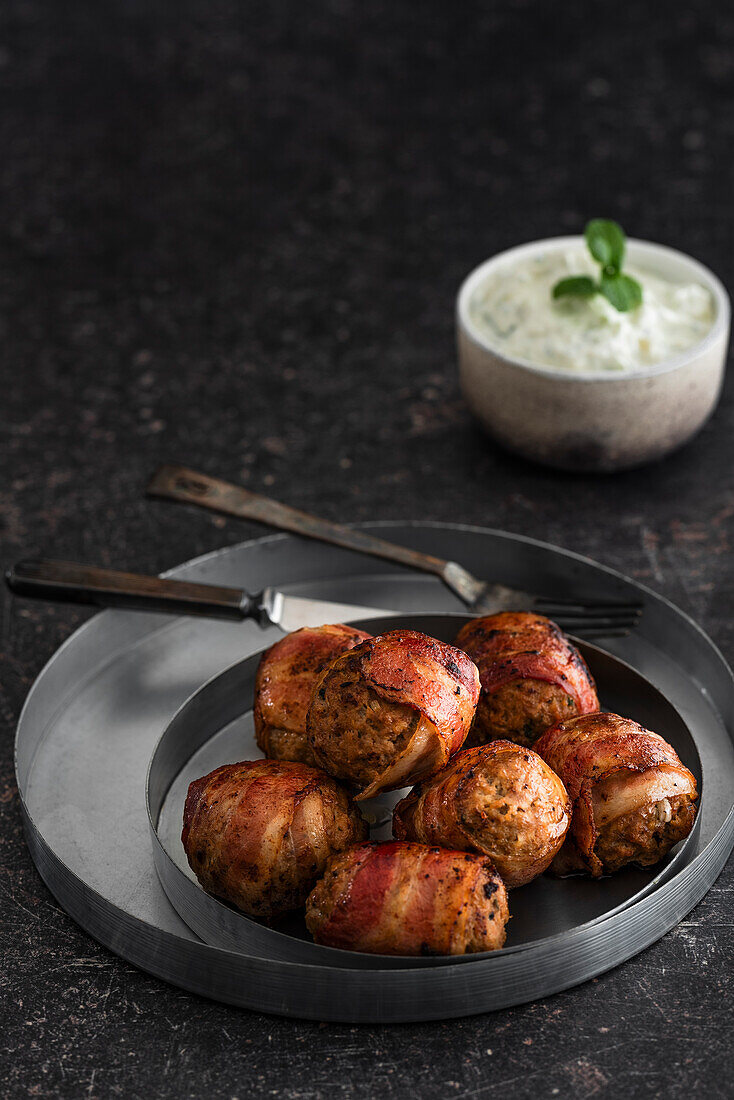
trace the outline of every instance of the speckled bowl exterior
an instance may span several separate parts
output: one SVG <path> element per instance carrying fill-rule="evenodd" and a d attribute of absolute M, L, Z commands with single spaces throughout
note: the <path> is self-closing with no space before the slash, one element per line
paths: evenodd
<path fill-rule="evenodd" d="M 504 252 L 476 268 L 463 283 L 457 298 L 458 351 L 462 391 L 473 414 L 494 439 L 509 449 L 543 464 L 576 471 L 613 471 L 637 466 L 663 457 L 689 440 L 703 426 L 718 402 L 725 368 L 730 326 L 730 302 L 723 285 L 708 269 L 682 253 L 650 242 L 628 241 L 629 263 L 676 281 L 696 281 L 709 288 L 715 303 L 715 321 L 705 339 L 687 351 L 662 363 L 621 375 L 584 372 L 570 373 L 506 357 L 488 343 L 470 319 L 468 305 L 476 288 L 498 270 L 547 249 L 584 243 L 580 237 L 567 237 L 535 242 Z"/>

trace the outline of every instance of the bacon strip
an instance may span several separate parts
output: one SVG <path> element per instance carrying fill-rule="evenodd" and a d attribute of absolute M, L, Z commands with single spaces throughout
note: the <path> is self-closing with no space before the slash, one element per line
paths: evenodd
<path fill-rule="evenodd" d="M 306 627 L 289 634 L 269 648 L 263 655 L 257 670 L 255 689 L 255 718 L 256 728 L 266 725 L 305 735 L 307 711 L 313 689 L 319 675 L 330 661 L 340 654 L 356 646 L 371 636 L 366 632 L 341 624 L 334 624 L 314 628 Z"/>
<path fill-rule="evenodd" d="M 361 950 L 379 950 L 379 936 L 381 925 L 375 914 L 384 914 L 386 897 L 393 886 L 399 867 L 391 852 L 382 850 L 370 844 L 364 844 L 350 851 L 351 873 L 345 889 L 319 933 L 320 941 L 334 947 Z"/>
<path fill-rule="evenodd" d="M 542 616 L 529 613 L 502 612 L 496 615 L 472 621 L 463 628 L 455 642 L 471 656 L 479 668 L 481 688 L 490 695 L 506 684 L 523 679 L 546 681 L 559 687 L 574 699 L 580 714 L 598 709 L 598 700 L 593 680 L 579 652 L 552 621 Z"/>
<path fill-rule="evenodd" d="M 370 798 L 380 790 L 392 789 L 417 780 L 442 768 L 466 740 L 479 697 L 479 683 L 477 670 L 470 658 L 461 651 L 419 632 L 397 629 L 370 641 L 363 648 L 361 668 L 365 682 L 381 697 L 389 701 L 409 705 L 421 713 L 422 719 L 404 752 L 359 797 Z"/>
<path fill-rule="evenodd" d="M 357 800 L 373 797 L 376 793 L 412 784 L 440 769 L 462 745 L 470 729 L 480 691 L 478 671 L 468 656 L 455 648 L 416 631 L 396 630 L 366 641 L 332 661 L 316 683 L 307 715 L 307 736 L 315 761 L 332 775 L 344 779 L 358 788 Z"/>
<path fill-rule="evenodd" d="M 507 887 L 515 887 L 527 883 L 547 868 L 563 844 L 571 819 L 571 804 L 560 777 L 533 751 L 504 740 L 498 740 L 488 744 L 460 751 L 442 771 L 415 788 L 394 809 L 393 834 L 397 838 L 458 849 L 478 851 L 490 857 Z"/>
<path fill-rule="evenodd" d="M 600 828 L 623 815 L 670 797 L 686 795 L 693 799 L 697 797 L 695 777 L 682 763 L 673 748 L 661 737 L 633 721 L 614 714 L 598 712 L 565 720 L 545 732 L 534 748 L 561 777 L 574 804 L 571 829 L 577 848 L 587 861 L 593 875 L 598 876 L 604 871 L 601 862 L 594 852 Z"/>
<path fill-rule="evenodd" d="M 362 665 L 364 677 L 373 689 L 384 698 L 413 706 L 431 722 L 450 745 L 449 755 L 458 749 L 463 742 L 479 697 L 479 683 L 475 663 L 463 652 L 417 631 L 397 630 L 383 635 L 365 647 Z"/>
<path fill-rule="evenodd" d="M 301 905 L 330 855 L 366 836 L 366 825 L 340 785 L 323 773 L 300 763 L 262 760 L 225 765 L 191 784 L 184 809 L 182 842 L 190 864 L 205 890 L 225 898 L 253 916 L 268 916 Z"/>
<path fill-rule="evenodd" d="M 189 786 L 185 802 L 183 818 L 183 829 L 181 838 L 184 848 L 186 848 L 192 823 L 196 816 L 200 805 L 205 794 L 210 776 L 205 776 L 192 782 Z"/>
<path fill-rule="evenodd" d="M 308 900 L 306 920 L 316 942 L 352 950 L 395 955 L 452 954 L 495 949 L 504 943 L 504 927 L 508 917 L 505 888 L 489 860 L 484 856 L 415 844 L 395 842 L 377 845 L 361 844 L 334 858 Z"/>

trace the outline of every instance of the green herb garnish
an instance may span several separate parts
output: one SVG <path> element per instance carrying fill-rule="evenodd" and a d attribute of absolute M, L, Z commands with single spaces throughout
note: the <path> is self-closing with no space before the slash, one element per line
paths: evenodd
<path fill-rule="evenodd" d="M 642 301 L 642 287 L 636 280 L 622 272 L 626 246 L 626 237 L 621 227 L 614 220 L 594 219 L 586 225 L 584 236 L 591 255 L 601 267 L 600 277 L 598 283 L 587 276 L 573 276 L 562 279 L 553 286 L 552 295 L 554 299 L 569 296 L 589 298 L 598 293 L 602 294 L 618 312 L 626 312 L 639 306 Z"/>

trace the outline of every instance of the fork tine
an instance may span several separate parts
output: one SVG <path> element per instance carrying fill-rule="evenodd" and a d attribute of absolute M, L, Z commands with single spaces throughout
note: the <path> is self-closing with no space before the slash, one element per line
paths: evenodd
<path fill-rule="evenodd" d="M 606 615 L 589 615 L 585 616 L 575 615 L 558 614 L 551 616 L 551 620 L 560 626 L 569 629 L 585 626 L 593 628 L 599 625 L 612 628 L 634 628 L 638 626 L 641 620 L 639 616 L 631 615 L 610 616 Z"/>
<path fill-rule="evenodd" d="M 601 617 L 591 618 L 572 618 L 562 616 L 554 620 L 561 628 L 572 633 L 584 630 L 633 630 L 638 624 L 638 619 L 610 619 Z"/>
<path fill-rule="evenodd" d="M 575 633 L 578 638 L 587 641 L 592 641 L 596 639 L 604 639 L 629 637 L 630 630 L 592 630 L 588 631 L 578 630 Z"/>
<path fill-rule="evenodd" d="M 577 597 L 568 599 L 537 595 L 524 591 L 499 585 L 485 584 L 480 596 L 468 605 L 476 616 L 492 615 L 501 610 L 533 610 L 571 628 L 585 625 L 595 629 L 600 623 L 603 629 L 620 628 L 634 628 L 643 612 L 645 606 L 639 601 L 590 600 L 586 602 Z"/>
<path fill-rule="evenodd" d="M 590 630 L 633 630 L 639 626 L 639 619 L 629 617 L 611 618 L 605 615 L 589 615 L 584 618 L 573 615 L 557 615 L 552 621 L 564 630 L 580 630 L 584 627 Z"/>
<path fill-rule="evenodd" d="M 601 623 L 606 626 L 637 626 L 641 620 L 640 615 L 630 614 L 611 615 L 607 614 L 589 614 L 585 615 L 561 613 L 550 616 L 553 621 L 559 624 L 564 623 L 568 625 L 590 625 Z"/>
<path fill-rule="evenodd" d="M 640 617 L 633 614 L 619 615 L 607 615 L 603 614 L 599 615 L 592 614 L 586 615 L 568 614 L 562 613 L 556 617 L 555 622 L 565 622 L 569 624 L 587 625 L 591 625 L 599 623 L 606 626 L 615 626 L 636 625 L 640 622 Z"/>
<path fill-rule="evenodd" d="M 535 600 L 536 608 L 550 614 L 555 611 L 558 615 L 575 613 L 581 615 L 587 615 L 606 614 L 611 616 L 624 614 L 629 615 L 641 615 L 644 606 L 640 603 L 622 603 L 595 601 L 587 604 L 579 602 L 547 599 L 540 597 Z"/>

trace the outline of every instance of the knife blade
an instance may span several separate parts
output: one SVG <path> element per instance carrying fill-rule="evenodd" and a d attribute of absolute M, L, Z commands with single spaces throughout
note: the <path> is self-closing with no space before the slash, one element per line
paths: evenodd
<path fill-rule="evenodd" d="M 400 614 L 398 610 L 393 610 L 355 605 L 336 603 L 289 595 L 272 588 L 266 588 L 262 595 L 262 606 L 265 619 L 288 633 L 306 626 L 317 626 L 336 623 L 345 623 L 383 617 L 393 617 Z"/>

